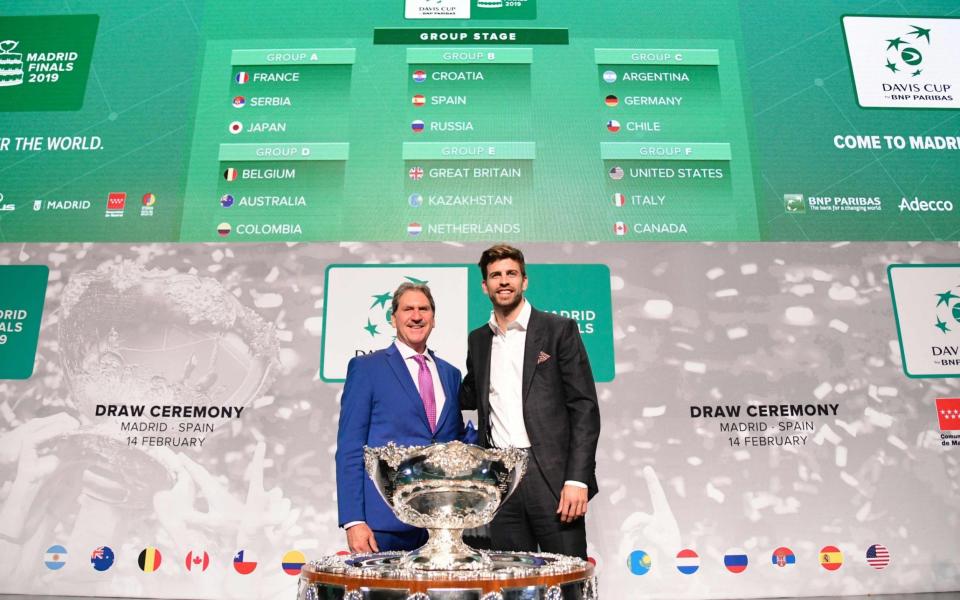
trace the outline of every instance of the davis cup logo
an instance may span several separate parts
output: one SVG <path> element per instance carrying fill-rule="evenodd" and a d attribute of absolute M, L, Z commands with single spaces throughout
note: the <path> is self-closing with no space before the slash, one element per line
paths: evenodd
<path fill-rule="evenodd" d="M 960 296 L 954 292 L 960 292 L 960 285 L 949 289 L 941 293 L 936 293 L 936 320 L 934 327 L 942 333 L 947 334 L 954 331 L 960 331 Z"/>
<path fill-rule="evenodd" d="M 471 9 L 470 0 L 405 0 L 405 19 L 469 19 L 471 15 Z"/>
<path fill-rule="evenodd" d="M 922 74 L 923 70 L 921 66 L 923 61 L 923 55 L 917 44 L 924 41 L 929 48 L 931 40 L 931 29 L 927 29 L 917 26 L 913 26 L 913 30 L 887 40 L 887 54 L 885 67 L 895 74 L 905 74 L 909 73 L 911 77 L 916 77 Z"/>
<path fill-rule="evenodd" d="M 955 68 L 960 60 L 960 19 L 952 18 L 845 16 L 843 22 L 849 58 L 854 77 L 859 104 L 865 107 L 935 108 L 960 108 L 960 72 Z"/>
<path fill-rule="evenodd" d="M 897 329 L 900 342 L 904 373 L 911 377 L 951 377 L 960 375 L 960 265 L 946 264 L 907 264 L 889 266 L 888 271 Z"/>
<path fill-rule="evenodd" d="M 468 266 L 444 267 L 425 265 L 372 266 L 356 265 L 332 265 L 327 270 L 321 357 L 321 377 L 327 381 L 340 381 L 346 378 L 347 364 L 352 358 L 385 348 L 395 341 L 395 330 L 390 322 L 393 292 L 402 282 L 425 283 L 430 287 L 436 305 L 435 318 L 436 326 L 429 339 L 429 347 L 440 357 L 463 370 L 466 348 L 462 342 L 467 333 L 467 301 Z"/>

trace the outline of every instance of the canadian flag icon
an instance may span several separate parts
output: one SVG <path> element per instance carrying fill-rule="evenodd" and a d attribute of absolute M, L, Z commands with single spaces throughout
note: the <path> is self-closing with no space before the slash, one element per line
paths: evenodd
<path fill-rule="evenodd" d="M 618 236 L 622 236 L 626 235 L 627 231 L 627 227 L 625 223 L 619 221 L 614 223 L 614 233 Z"/>
<path fill-rule="evenodd" d="M 209 557 L 207 551 L 192 551 L 188 552 L 185 558 L 185 566 L 188 571 L 205 571 L 209 565 Z"/>

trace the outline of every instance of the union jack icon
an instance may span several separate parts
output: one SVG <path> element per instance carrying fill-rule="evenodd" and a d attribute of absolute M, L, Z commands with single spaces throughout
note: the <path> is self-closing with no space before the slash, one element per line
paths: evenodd
<path fill-rule="evenodd" d="M 411 180 L 422 180 L 424 173 L 424 171 L 420 166 L 409 169 L 409 176 Z"/>

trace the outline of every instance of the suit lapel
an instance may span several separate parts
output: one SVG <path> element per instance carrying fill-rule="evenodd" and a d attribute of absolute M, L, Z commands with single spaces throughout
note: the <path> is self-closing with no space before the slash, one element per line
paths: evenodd
<path fill-rule="evenodd" d="M 478 366 L 476 382 L 477 389 L 480 396 L 480 403 L 489 415 L 490 410 L 489 397 L 491 364 L 490 366 L 492 347 L 493 333 L 488 324 L 485 324 L 478 348 L 475 348 Z"/>
<path fill-rule="evenodd" d="M 456 400 L 456 395 L 454 394 L 453 383 L 449 377 L 450 372 L 441 365 L 432 351 L 429 351 L 432 361 L 433 367 L 437 369 L 438 376 L 444 393 L 445 400 L 441 412 L 437 417 L 437 429 L 439 430 L 441 424 L 451 409 L 451 404 L 455 404 L 459 406 L 456 402 L 452 402 L 451 399 Z"/>
<path fill-rule="evenodd" d="M 406 397 L 412 402 L 416 412 L 420 417 L 424 426 L 429 430 L 429 425 L 427 421 L 426 413 L 423 405 L 423 401 L 415 385 L 400 353 L 393 344 L 387 349 L 387 356 L 388 362 L 402 388 Z"/>
<path fill-rule="evenodd" d="M 525 342 L 523 363 L 522 384 L 522 398 L 525 406 L 527 400 L 530 387 L 533 377 L 538 365 L 538 358 L 540 350 L 542 346 L 541 339 L 541 331 L 538 311 L 532 310 L 528 325 Z"/>

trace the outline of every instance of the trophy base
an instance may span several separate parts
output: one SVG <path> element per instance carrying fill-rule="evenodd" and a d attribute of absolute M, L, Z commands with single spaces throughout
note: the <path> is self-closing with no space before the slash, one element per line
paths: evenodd
<path fill-rule="evenodd" d="M 473 571 L 488 570 L 492 568 L 493 563 L 486 553 L 474 549 L 464 543 L 462 539 L 462 529 L 429 529 L 429 540 L 424 546 L 403 556 L 400 561 L 401 568 L 422 571 Z"/>
<path fill-rule="evenodd" d="M 599 600 L 593 566 L 577 558 L 544 553 L 497 552 L 482 553 L 489 562 L 486 568 L 475 570 L 428 571 L 405 566 L 403 560 L 406 554 L 399 552 L 382 552 L 371 554 L 355 554 L 343 556 L 329 556 L 304 566 L 300 575 L 298 600 Z"/>

